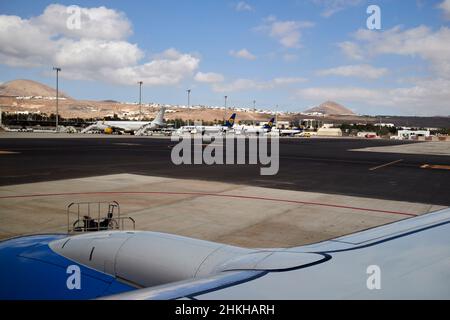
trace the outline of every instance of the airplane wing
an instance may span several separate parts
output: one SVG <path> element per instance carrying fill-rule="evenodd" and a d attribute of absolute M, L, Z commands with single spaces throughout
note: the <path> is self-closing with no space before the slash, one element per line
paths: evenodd
<path fill-rule="evenodd" d="M 140 289 L 125 293 L 99 298 L 102 300 L 172 300 L 176 299 L 189 298 L 193 295 L 204 294 L 210 291 L 212 291 L 229 286 L 233 286 L 239 283 L 250 281 L 264 275 L 265 271 L 232 271 L 230 272 L 224 272 L 218 275 L 202 279 L 190 280 L 155 287 Z"/>
<path fill-rule="evenodd" d="M 152 288 L 142 289 L 108 297 L 112 299 L 179 299 L 183 298 L 202 299 L 373 299 L 450 299 L 450 208 L 439 211 L 315 244 L 293 248 L 275 250 L 269 254 L 253 253 L 230 261 L 222 273 L 203 279 L 189 280 Z"/>

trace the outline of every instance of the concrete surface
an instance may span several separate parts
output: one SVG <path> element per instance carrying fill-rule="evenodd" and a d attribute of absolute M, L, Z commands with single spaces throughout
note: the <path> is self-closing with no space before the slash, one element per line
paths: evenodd
<path fill-rule="evenodd" d="M 129 174 L 112 175 L 5 186 L 0 187 L 0 239 L 24 234 L 52 232 L 65 232 L 67 228 L 67 217 L 65 209 L 70 202 L 87 201 L 118 201 L 121 206 L 122 215 L 129 215 L 137 221 L 136 229 L 165 232 L 248 247 L 289 247 L 324 240 L 443 208 L 435 205 L 308 192 L 283 190 L 268 188 L 247 186 L 229 183 L 156 177 Z"/>
<path fill-rule="evenodd" d="M 409 144 L 389 146 L 373 147 L 364 148 L 358 149 L 354 149 L 351 151 L 374 152 L 386 153 L 409 154 L 434 155 L 439 156 L 450 156 L 450 141 L 438 141 L 434 142 L 428 142 Z"/>

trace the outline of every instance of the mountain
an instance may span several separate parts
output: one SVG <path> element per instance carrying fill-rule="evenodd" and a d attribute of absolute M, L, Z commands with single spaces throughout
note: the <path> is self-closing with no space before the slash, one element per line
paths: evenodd
<path fill-rule="evenodd" d="M 316 107 L 311 108 L 303 112 L 305 113 L 309 113 L 318 112 L 323 114 L 332 115 L 356 115 L 354 112 L 347 108 L 335 102 L 331 101 L 327 101 Z"/>
<path fill-rule="evenodd" d="M 56 90 L 48 86 L 38 82 L 30 80 L 22 80 L 15 80 L 4 83 L 0 85 L 0 96 L 19 96 L 26 97 L 33 96 L 52 97 L 56 97 Z M 60 91 L 59 92 L 59 97 L 68 99 L 72 99 L 69 96 Z"/>

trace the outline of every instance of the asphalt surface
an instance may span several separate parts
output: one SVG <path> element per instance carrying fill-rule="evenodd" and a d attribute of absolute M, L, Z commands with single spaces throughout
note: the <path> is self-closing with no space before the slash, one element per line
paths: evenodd
<path fill-rule="evenodd" d="M 397 141 L 342 139 L 280 139 L 280 162 L 278 174 L 271 176 L 260 176 L 260 165 L 174 165 L 171 161 L 171 154 L 173 143 L 166 139 L 128 137 L 119 139 L 109 138 L 28 139 L 0 139 L 0 186 L 122 173 L 219 181 L 282 189 L 306 191 L 425 203 L 450 206 L 450 170 L 421 169 L 422 164 L 450 165 L 450 157 L 438 156 L 367 152 L 354 152 L 349 149 L 401 144 L 405 142 Z"/>

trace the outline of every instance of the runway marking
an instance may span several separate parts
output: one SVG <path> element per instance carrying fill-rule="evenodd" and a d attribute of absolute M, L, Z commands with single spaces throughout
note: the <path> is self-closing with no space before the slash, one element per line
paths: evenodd
<path fill-rule="evenodd" d="M 433 165 L 425 164 L 420 167 L 423 169 L 431 169 L 446 170 L 450 170 L 450 165 Z"/>
<path fill-rule="evenodd" d="M 0 155 L 11 154 L 18 154 L 19 152 L 8 151 L 0 150 Z"/>
<path fill-rule="evenodd" d="M 416 214 L 396 211 L 373 209 L 349 206 L 342 205 L 303 201 L 272 198 L 252 196 L 235 195 L 211 193 L 191 192 L 175 192 L 153 191 L 129 191 L 125 192 L 117 191 L 108 191 L 106 192 L 78 192 L 60 193 L 38 194 L 20 195 L 4 196 L 0 196 L 0 199 L 28 198 L 39 197 L 62 196 L 87 195 L 174 195 L 207 196 L 231 198 L 240 199 L 244 199 L 279 202 L 296 204 L 309 205 L 337 208 L 379 213 L 392 214 L 413 217 L 419 216 Z"/>
<path fill-rule="evenodd" d="M 370 168 L 369 171 L 373 171 L 378 169 L 392 165 L 400 162 L 404 160 L 402 159 L 398 159 L 400 160 L 393 161 L 385 164 Z"/>

